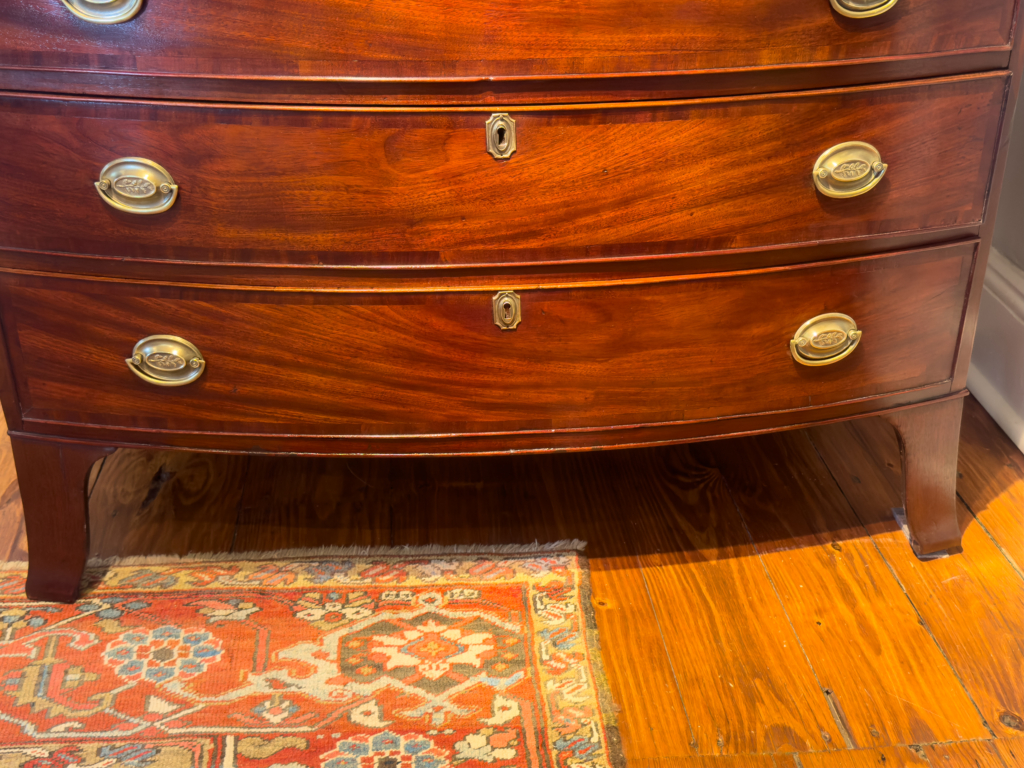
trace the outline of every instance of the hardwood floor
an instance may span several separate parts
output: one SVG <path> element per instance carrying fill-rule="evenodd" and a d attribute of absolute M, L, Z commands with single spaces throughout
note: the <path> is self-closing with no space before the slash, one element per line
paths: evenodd
<path fill-rule="evenodd" d="M 684 447 L 527 457 L 400 460 L 251 458 L 206 454 L 118 452 L 94 467 L 91 488 L 92 555 L 99 556 L 266 549 L 334 544 L 513 543 L 586 538 L 604 657 L 630 768 L 856 768 L 860 766 L 1010 768 L 1024 767 L 1024 458 L 972 398 L 964 412 L 958 490 L 964 553 L 927 561 L 916 559 L 890 510 L 900 505 L 900 464 L 894 432 L 878 418 L 803 431 Z M 6 436 L 0 444 L 0 555 L 16 560 L 26 556 L 18 488 Z"/>

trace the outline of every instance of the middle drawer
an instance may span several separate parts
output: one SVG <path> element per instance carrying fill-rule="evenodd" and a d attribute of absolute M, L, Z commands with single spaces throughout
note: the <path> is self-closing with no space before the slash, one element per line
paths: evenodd
<path fill-rule="evenodd" d="M 501 136 L 508 146 L 515 133 L 515 153 L 496 160 L 487 149 L 489 111 L 241 107 L 107 102 L 8 95 L 0 99 L 1 246 L 155 260 L 369 265 L 474 264 L 576 260 L 796 244 L 976 225 L 983 219 L 1007 74 L 992 74 L 842 90 L 654 104 L 513 110 Z M 179 192 L 171 208 L 157 215 L 138 215 L 108 206 L 94 188 L 108 162 L 127 157 L 144 158 L 165 168 Z M 815 189 L 818 158 L 830 148 L 853 140 L 873 145 L 888 170 L 867 193 L 838 200 Z M 142 181 L 128 195 L 151 191 Z M 838 169 L 856 176 L 860 166 Z"/>

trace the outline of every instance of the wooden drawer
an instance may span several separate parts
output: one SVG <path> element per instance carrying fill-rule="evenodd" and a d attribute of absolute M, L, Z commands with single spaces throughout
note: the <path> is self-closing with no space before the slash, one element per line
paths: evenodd
<path fill-rule="evenodd" d="M 518 149 L 509 160 L 495 160 L 486 150 L 486 112 L 239 108 L 77 101 L 9 96 L 0 100 L 0 175 L 0 246 L 155 260 L 375 265 L 472 264 L 584 260 L 820 242 L 976 225 L 983 217 L 1007 78 L 1001 74 L 913 84 L 790 95 L 611 108 L 540 109 L 513 113 Z M 181 189 L 176 203 L 160 215 L 132 215 L 105 205 L 94 186 L 107 162 L 129 156 L 148 158 L 165 167 Z M 819 155 L 833 145 L 856 139 L 876 146 L 889 169 L 877 187 L 858 198 L 832 199 L 816 191 L 811 174 Z"/>
<path fill-rule="evenodd" d="M 26 429 L 40 429 L 40 421 L 145 429 L 220 431 L 264 434 L 425 435 L 577 429 L 697 420 L 815 406 L 925 387 L 949 380 L 976 246 L 969 244 L 816 265 L 633 282 L 567 284 L 541 288 L 519 285 L 424 291 L 257 291 L 4 274 L 0 280 L 4 327 Z M 125 363 L 138 339 L 155 334 L 179 335 L 196 345 L 206 360 L 205 370 L 194 383 L 172 388 L 153 386 L 134 376 Z M 849 357 L 831 365 L 811 368 L 794 362 L 788 342 L 804 321 L 826 312 L 842 312 L 856 319 L 864 338 Z M 515 289 L 521 297 L 522 321 L 516 330 L 500 330 L 493 321 L 492 297 L 498 288 Z"/>
<path fill-rule="evenodd" d="M 421 78 L 538 77 L 697 71 L 872 60 L 900 61 L 915 56 L 1009 48 L 1015 2 L 1007 0 L 899 0 L 893 9 L 874 19 L 849 19 L 834 11 L 828 0 L 646 0 L 640 3 L 623 0 L 506 0 L 499 5 L 481 0 L 394 0 L 385 4 L 353 0 L 202 0 L 147 0 L 138 15 L 127 23 L 104 26 L 77 19 L 59 0 L 20 0 L 4 3 L 0 12 L 0 37 L 4 42 L 0 61 L 4 66 L 137 73 L 200 75 L 216 78 Z"/>

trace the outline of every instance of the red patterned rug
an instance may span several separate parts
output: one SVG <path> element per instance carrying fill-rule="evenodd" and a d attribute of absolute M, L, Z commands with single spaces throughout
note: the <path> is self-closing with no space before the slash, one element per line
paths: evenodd
<path fill-rule="evenodd" d="M 598 653 L 585 559 L 571 546 L 468 552 L 436 549 L 362 553 L 340 550 L 202 559 L 134 559 L 88 571 L 89 586 L 74 606 L 25 602 L 23 563 L 0 570 L 0 768 L 455 768 L 611 768 L 623 765 Z"/>

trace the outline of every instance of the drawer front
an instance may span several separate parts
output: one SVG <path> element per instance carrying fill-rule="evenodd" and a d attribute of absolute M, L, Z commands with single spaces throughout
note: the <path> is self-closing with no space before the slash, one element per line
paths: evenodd
<path fill-rule="evenodd" d="M 568 429 L 695 420 L 829 404 L 932 385 L 949 380 L 975 248 L 973 243 L 936 249 L 800 267 L 623 284 L 585 284 L 540 288 L 509 285 L 521 298 L 521 321 L 515 330 L 502 330 L 494 323 L 493 290 L 358 293 L 245 291 L 5 274 L 0 280 L 4 327 L 27 430 L 35 420 L 135 428 L 296 434 L 425 435 Z M 178 387 L 156 386 L 133 374 L 126 362 L 139 340 L 155 334 L 179 336 L 196 346 L 206 365 L 194 381 Z M 863 335 L 854 351 L 839 362 L 814 368 L 794 362 L 789 342 L 805 320 L 833 311 L 853 317 Z"/>
<path fill-rule="evenodd" d="M 0 98 L 0 174 L 0 246 L 147 259 L 315 264 L 472 264 L 614 258 L 622 255 L 676 253 L 825 241 L 977 224 L 983 217 L 1006 81 L 1003 74 L 909 85 L 655 106 L 513 112 L 517 149 L 509 160 L 495 160 L 487 150 L 487 112 L 448 111 L 395 112 L 307 109 L 288 111 Z M 165 168 L 180 190 L 172 208 L 158 215 L 135 215 L 107 206 L 94 186 L 108 162 L 125 157 L 144 157 Z M 874 145 L 888 169 L 878 185 L 862 196 L 835 200 L 816 190 L 812 174 L 823 151 L 853 139 Z"/>
<path fill-rule="evenodd" d="M 8 66 L 49 67 L 166 74 L 316 77 L 439 78 L 671 72 L 910 57 L 1009 46 L 1014 0 L 898 0 L 890 10 L 875 19 L 846 18 L 827 0 L 646 0 L 642 4 L 620 0 L 507 0 L 500 4 L 482 0 L 399 0 L 372 4 L 357 0 L 119 0 L 113 5 L 140 12 L 124 24 L 101 25 L 81 20 L 59 0 L 22 0 L 2 4 L 0 34 L 5 44 L 0 63 Z M 67 0 L 80 8 L 104 10 L 107 0 Z M 834 0 L 839 5 L 864 6 L 864 0 Z"/>

